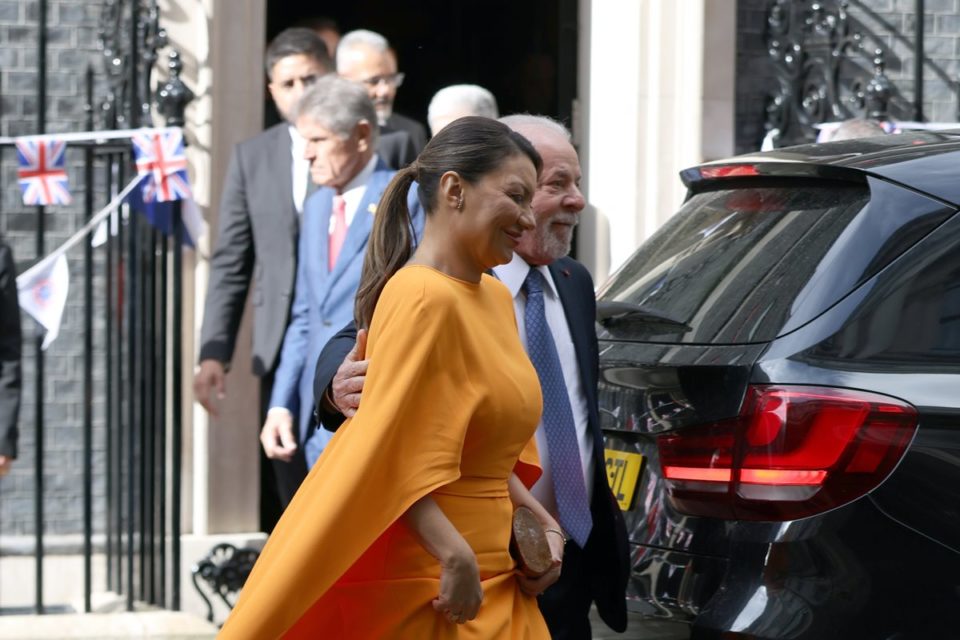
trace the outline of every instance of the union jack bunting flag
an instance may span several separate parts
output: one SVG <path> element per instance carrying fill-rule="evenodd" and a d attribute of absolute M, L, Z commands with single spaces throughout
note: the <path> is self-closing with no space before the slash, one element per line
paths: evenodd
<path fill-rule="evenodd" d="M 172 128 L 160 130 L 148 130 L 135 134 L 132 139 L 138 174 L 148 176 L 143 185 L 143 201 L 148 202 L 165 202 L 183 199 L 193 199 L 187 174 L 187 164 L 181 129 Z"/>
<path fill-rule="evenodd" d="M 21 138 L 16 140 L 16 146 L 19 166 L 18 179 L 22 194 L 23 204 L 28 205 L 68 205 L 72 200 L 69 190 L 65 162 L 66 142 L 47 138 Z"/>

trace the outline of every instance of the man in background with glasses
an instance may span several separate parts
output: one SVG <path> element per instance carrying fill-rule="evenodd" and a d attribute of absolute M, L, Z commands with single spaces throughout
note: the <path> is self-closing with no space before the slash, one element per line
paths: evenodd
<path fill-rule="evenodd" d="M 407 133 L 417 156 L 427 142 L 427 133 L 425 128 L 421 123 L 392 111 L 397 90 L 404 80 L 404 74 L 397 71 L 397 59 L 387 40 L 380 34 L 366 30 L 355 30 L 344 35 L 338 45 L 336 55 L 337 73 L 346 79 L 364 84 L 376 109 L 381 134 L 401 131 Z"/>

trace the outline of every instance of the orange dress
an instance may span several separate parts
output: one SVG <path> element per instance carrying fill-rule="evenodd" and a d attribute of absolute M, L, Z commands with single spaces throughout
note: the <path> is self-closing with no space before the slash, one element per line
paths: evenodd
<path fill-rule="evenodd" d="M 540 474 L 533 437 L 542 407 L 538 378 L 519 341 L 510 294 L 502 284 L 485 274 L 479 284 L 458 280 L 425 266 L 407 266 L 386 283 L 370 327 L 367 352 L 370 363 L 360 410 L 332 439 L 275 528 L 219 637 L 225 639 L 269 640 L 274 638 L 549 639 L 549 633 L 534 598 L 521 593 L 509 547 L 512 508 L 507 482 L 512 471 L 529 487 Z M 477 618 L 463 625 L 449 623 L 430 604 L 439 594 L 440 565 L 417 541 L 400 516 L 415 502 L 429 493 L 476 553 L 485 598 Z"/>

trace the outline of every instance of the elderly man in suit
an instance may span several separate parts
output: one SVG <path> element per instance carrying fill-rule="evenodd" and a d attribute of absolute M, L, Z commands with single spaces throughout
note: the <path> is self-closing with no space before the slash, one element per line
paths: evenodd
<path fill-rule="evenodd" d="M 307 443 L 308 427 L 312 424 L 313 368 L 322 348 L 336 331 L 353 317 L 354 300 L 360 279 L 364 252 L 380 197 L 395 172 L 387 167 L 375 152 L 379 132 L 373 105 L 362 85 L 334 76 L 319 79 L 304 95 L 297 106 L 296 126 L 306 141 L 305 155 L 309 159 L 312 180 L 322 186 L 305 204 L 292 318 L 285 335 L 268 414 L 261 432 L 261 441 L 268 458 L 288 460 L 302 450 L 301 443 L 306 443 L 307 463 L 312 464 L 328 440 L 329 432 L 314 430 Z M 417 227 L 423 226 L 419 203 L 410 201 Z"/>
<path fill-rule="evenodd" d="M 355 30 L 344 35 L 339 42 L 336 54 L 337 72 L 346 79 L 363 84 L 375 106 L 382 134 L 405 132 L 412 144 L 414 159 L 426 144 L 427 134 L 425 127 L 421 123 L 393 111 L 393 105 L 398 88 L 403 82 L 404 74 L 398 72 L 396 54 L 382 35 L 368 30 Z"/>
<path fill-rule="evenodd" d="M 545 392 L 543 416 L 536 437 L 544 474 L 531 491 L 559 520 L 568 537 L 560 579 L 538 597 L 540 606 L 554 639 L 585 640 L 592 638 L 588 612 L 595 601 L 600 617 L 616 632 L 626 629 L 625 591 L 630 568 L 624 519 L 607 483 L 598 409 L 598 346 L 594 327 L 595 301 L 593 281 L 582 264 L 568 257 L 574 229 L 586 203 L 579 189 L 581 174 L 578 157 L 565 127 L 547 117 L 524 115 L 507 116 L 500 120 L 529 139 L 542 157 L 543 167 L 532 205 L 537 226 L 524 235 L 510 264 L 494 267 L 494 273 L 511 291 L 522 341 L 538 371 Z M 363 359 L 365 335 L 348 325 L 326 346 L 316 364 L 315 395 L 318 416 L 326 428 L 336 428 L 344 415 L 352 415 L 359 404 L 367 362 Z"/>
<path fill-rule="evenodd" d="M 17 426 L 22 379 L 21 374 L 21 329 L 15 266 L 10 247 L 0 239 L 0 477 L 7 474 L 17 454 L 18 431 Z"/>
<path fill-rule="evenodd" d="M 267 47 L 265 63 L 271 97 L 285 121 L 235 146 L 227 170 L 220 204 L 219 229 L 210 265 L 210 277 L 200 338 L 199 368 L 194 379 L 195 398 L 211 413 L 217 415 L 218 403 L 225 395 L 225 373 L 232 361 L 237 333 L 252 278 L 253 290 L 251 300 L 254 312 L 252 370 L 261 379 L 261 403 L 269 397 L 280 348 L 289 317 L 297 264 L 297 243 L 303 202 L 310 188 L 309 163 L 304 157 L 305 142 L 291 122 L 293 108 L 307 87 L 334 68 L 321 39 L 310 29 L 294 28 L 281 32 Z M 271 464 L 281 507 L 289 502 L 307 471 L 303 458 L 297 456 Z M 277 517 L 278 512 L 264 516 L 265 521 Z"/>

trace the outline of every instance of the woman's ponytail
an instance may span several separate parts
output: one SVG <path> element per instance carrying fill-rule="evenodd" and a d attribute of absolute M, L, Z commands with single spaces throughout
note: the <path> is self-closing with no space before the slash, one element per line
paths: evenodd
<path fill-rule="evenodd" d="M 358 328 L 369 328 L 375 306 L 386 283 L 410 258 L 414 249 L 414 243 L 411 216 L 407 202 L 409 190 L 416 177 L 418 169 L 415 162 L 396 174 L 387 187 L 378 206 L 365 255 L 361 278 L 355 301 L 355 320 Z"/>

